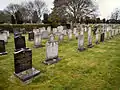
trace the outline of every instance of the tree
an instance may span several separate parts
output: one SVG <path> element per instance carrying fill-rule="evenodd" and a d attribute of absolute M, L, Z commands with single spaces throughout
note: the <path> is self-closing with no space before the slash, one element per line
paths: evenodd
<path fill-rule="evenodd" d="M 17 24 L 22 24 L 23 22 L 22 15 L 19 10 L 15 13 L 15 15 Z"/>
<path fill-rule="evenodd" d="M 10 15 L 7 13 L 3 11 L 0 11 L 0 23 L 9 23 L 11 19 Z"/>
<path fill-rule="evenodd" d="M 33 15 L 32 20 L 33 23 L 37 23 L 37 22 L 39 18 L 38 19 L 37 11 L 34 11 Z"/>
<path fill-rule="evenodd" d="M 16 20 L 15 15 L 15 14 L 18 10 L 21 14 L 21 16 L 24 18 L 22 19 L 24 22 L 28 22 L 28 21 L 32 22 L 33 17 L 35 13 L 35 11 L 36 11 L 39 18 L 37 19 L 40 20 L 40 19 L 43 14 L 44 13 L 48 13 L 49 12 L 46 5 L 44 1 L 40 0 L 31 0 L 33 1 L 25 2 L 25 1 L 20 4 L 10 4 L 3 10 L 9 14 L 11 15 L 9 16 L 13 15 Z"/>
<path fill-rule="evenodd" d="M 13 15 L 11 15 L 11 22 L 12 24 L 16 24 L 16 21 Z"/>
<path fill-rule="evenodd" d="M 118 20 L 120 17 L 120 9 L 116 8 L 111 14 L 111 19 Z"/>
<path fill-rule="evenodd" d="M 74 23 L 75 23 L 79 20 L 80 22 L 81 18 L 88 16 L 90 17 L 90 16 L 94 15 L 94 12 L 96 12 L 97 7 L 92 0 L 56 0 L 54 1 L 54 5 L 55 7 L 53 8 L 57 8 L 54 10 L 58 10 L 55 12 L 60 13 L 61 11 L 65 11 L 62 13 L 62 17 L 64 14 L 64 16 L 68 16 L 69 17 L 69 21 L 70 20 Z"/>
<path fill-rule="evenodd" d="M 50 16 L 46 13 L 44 13 L 43 18 L 43 22 L 44 24 L 49 23 L 48 19 L 49 17 Z"/>

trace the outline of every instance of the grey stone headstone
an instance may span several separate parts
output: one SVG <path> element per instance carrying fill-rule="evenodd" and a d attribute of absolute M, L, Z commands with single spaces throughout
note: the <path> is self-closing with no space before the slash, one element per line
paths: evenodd
<path fill-rule="evenodd" d="M 73 31 L 74 36 L 75 35 L 77 31 L 77 28 L 74 28 Z"/>
<path fill-rule="evenodd" d="M 62 35 L 61 33 L 59 36 L 59 41 L 63 41 L 64 37 L 63 33 Z"/>
<path fill-rule="evenodd" d="M 47 28 L 48 33 L 51 33 L 51 27 L 50 26 L 48 27 Z"/>
<path fill-rule="evenodd" d="M 78 50 L 80 51 L 84 51 L 85 50 L 84 45 L 84 35 L 79 35 L 78 40 Z"/>
<path fill-rule="evenodd" d="M 39 33 L 34 33 L 34 43 L 35 47 L 40 47 L 42 43 L 42 40 L 41 33 L 37 32 Z"/>
<path fill-rule="evenodd" d="M 3 31 L 4 32 L 0 32 L 0 40 L 4 40 L 5 43 L 9 42 L 8 41 L 8 37 L 7 33 Z"/>
<path fill-rule="evenodd" d="M 49 37 L 49 42 L 54 42 L 55 41 L 54 38 L 55 38 L 53 34 L 52 33 Z"/>
<path fill-rule="evenodd" d="M 63 30 L 63 34 L 66 35 L 67 35 L 67 31 L 65 30 Z"/>
<path fill-rule="evenodd" d="M 99 30 L 97 28 L 96 33 L 96 39 L 95 43 L 98 44 L 99 44 Z"/>
<path fill-rule="evenodd" d="M 91 29 L 91 27 L 89 27 L 88 30 L 88 48 L 92 48 L 93 47 L 92 42 Z"/>
<path fill-rule="evenodd" d="M 48 39 L 49 34 L 48 31 L 43 31 L 42 34 L 42 39 Z"/>
<path fill-rule="evenodd" d="M 43 63 L 48 65 L 56 63 L 60 60 L 58 57 L 58 42 L 47 42 L 46 45 L 46 59 Z"/>
<path fill-rule="evenodd" d="M 55 34 L 57 32 L 57 28 L 53 28 L 53 34 Z"/>

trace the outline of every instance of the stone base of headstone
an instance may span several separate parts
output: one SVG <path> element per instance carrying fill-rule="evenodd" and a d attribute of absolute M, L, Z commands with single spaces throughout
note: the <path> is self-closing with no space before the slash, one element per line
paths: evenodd
<path fill-rule="evenodd" d="M 52 59 L 46 59 L 43 63 L 47 65 L 50 65 L 56 63 L 61 60 L 59 57 L 56 57 Z"/>
<path fill-rule="evenodd" d="M 91 44 L 87 46 L 89 47 L 87 48 L 91 48 L 95 46 Z"/>
<path fill-rule="evenodd" d="M 15 73 L 14 71 L 14 75 L 18 77 L 18 78 L 24 82 L 38 75 L 39 73 L 40 75 L 40 71 L 39 71 L 34 68 L 30 69 L 19 73 Z"/>
<path fill-rule="evenodd" d="M 38 46 L 34 46 L 34 48 L 41 48 L 46 46 L 44 45 L 40 45 Z"/>
<path fill-rule="evenodd" d="M 0 55 L 6 55 L 8 53 L 6 52 L 1 52 Z"/>
<path fill-rule="evenodd" d="M 79 48 L 77 49 L 81 52 L 86 50 L 86 48 Z"/>

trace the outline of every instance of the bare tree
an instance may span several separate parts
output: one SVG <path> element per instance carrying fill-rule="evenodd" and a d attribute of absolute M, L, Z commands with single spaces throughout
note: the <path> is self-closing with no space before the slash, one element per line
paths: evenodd
<path fill-rule="evenodd" d="M 111 15 L 111 19 L 118 20 L 120 17 L 120 9 L 116 8 L 112 13 Z"/>
<path fill-rule="evenodd" d="M 54 3 L 55 8 L 61 8 L 61 10 L 65 10 L 66 14 L 71 18 L 72 22 L 76 23 L 75 22 L 79 19 L 79 20 L 84 17 L 89 16 L 89 17 L 95 14 L 93 13 L 96 12 L 97 8 L 97 7 L 93 1 L 91 0 L 55 0 Z"/>
<path fill-rule="evenodd" d="M 11 4 L 13 3 L 10 4 L 3 10 L 12 15 L 16 14 L 14 13 L 17 12 L 20 8 L 21 6 L 17 4 Z"/>

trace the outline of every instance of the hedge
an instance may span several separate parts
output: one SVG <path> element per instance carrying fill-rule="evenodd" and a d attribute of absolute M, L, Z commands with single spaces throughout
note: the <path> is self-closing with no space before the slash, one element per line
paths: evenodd
<path fill-rule="evenodd" d="M 25 28 L 25 30 L 29 30 L 34 28 L 38 28 L 52 26 L 48 24 L 0 24 L 0 29 L 5 29 L 11 31 L 9 32 L 13 32 L 13 29 L 18 28 Z"/>

